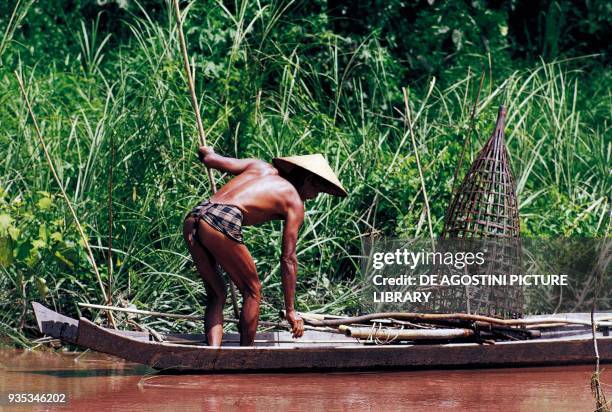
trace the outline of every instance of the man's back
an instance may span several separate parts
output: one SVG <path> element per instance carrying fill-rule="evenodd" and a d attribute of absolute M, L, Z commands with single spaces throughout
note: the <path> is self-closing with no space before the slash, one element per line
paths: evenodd
<path fill-rule="evenodd" d="M 230 169 L 225 169 L 230 173 L 235 170 L 240 172 L 227 183 L 215 194 L 209 199 L 214 203 L 227 204 L 237 206 L 243 213 L 243 225 L 252 225 L 276 219 L 285 219 L 288 207 L 299 207 L 303 208 L 303 204 L 295 187 L 288 181 L 279 175 L 278 170 L 271 165 L 263 161 L 254 159 L 234 159 L 240 161 L 249 160 L 248 164 L 232 168 L 233 165 L 228 165 Z"/>

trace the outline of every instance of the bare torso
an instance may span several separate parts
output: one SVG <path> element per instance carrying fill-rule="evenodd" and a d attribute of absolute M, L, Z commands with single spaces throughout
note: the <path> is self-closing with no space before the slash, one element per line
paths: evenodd
<path fill-rule="evenodd" d="M 255 167 L 251 167 L 233 178 L 210 198 L 210 202 L 233 205 L 239 208 L 243 214 L 243 225 L 253 225 L 273 220 L 282 220 L 286 217 L 289 200 L 294 204 L 297 200 L 301 203 L 298 192 L 290 182 L 280 176 L 275 168 L 269 164 L 262 162 Z"/>

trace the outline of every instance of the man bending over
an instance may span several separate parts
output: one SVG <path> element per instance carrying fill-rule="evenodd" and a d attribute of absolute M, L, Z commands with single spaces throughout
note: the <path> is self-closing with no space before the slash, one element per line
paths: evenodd
<path fill-rule="evenodd" d="M 295 310 L 295 294 L 297 274 L 296 244 L 299 230 L 304 220 L 304 201 L 315 198 L 320 192 L 346 197 L 347 193 L 322 155 L 318 154 L 273 159 L 273 165 L 259 159 L 236 159 L 217 155 L 211 147 L 201 146 L 199 150 L 199 158 L 207 167 L 231 174 L 233 178 L 209 199 L 202 202 L 189 213 L 184 222 L 184 237 L 207 292 L 207 304 L 205 312 L 205 329 L 209 346 L 221 346 L 223 330 L 223 309 L 227 294 L 225 282 L 217 269 L 217 263 L 225 270 L 242 295 L 243 303 L 239 322 L 240 346 L 253 346 L 258 323 L 261 294 L 261 286 L 253 259 L 243 241 L 241 227 L 247 225 L 253 225 L 273 220 L 284 220 L 281 261 L 281 271 L 286 317 L 295 338 L 302 337 L 305 325 Z"/>

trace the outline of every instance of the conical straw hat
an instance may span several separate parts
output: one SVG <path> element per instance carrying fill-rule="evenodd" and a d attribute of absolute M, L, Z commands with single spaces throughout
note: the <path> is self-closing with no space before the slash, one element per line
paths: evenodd
<path fill-rule="evenodd" d="M 286 157 L 274 158 L 273 161 L 274 166 L 285 173 L 289 173 L 296 167 L 300 167 L 318 176 L 328 183 L 328 189 L 324 192 L 337 196 L 344 197 L 348 195 L 347 191 L 344 188 L 327 161 L 322 154 L 313 154 L 311 155 L 294 156 Z"/>

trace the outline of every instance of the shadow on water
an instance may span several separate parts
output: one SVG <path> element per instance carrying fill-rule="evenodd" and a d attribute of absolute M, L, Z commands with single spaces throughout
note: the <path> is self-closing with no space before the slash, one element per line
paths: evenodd
<path fill-rule="evenodd" d="M 120 369 L 122 370 L 114 369 L 75 369 L 67 370 L 63 369 L 51 370 L 39 370 L 21 371 L 17 370 L 5 371 L 10 373 L 21 374 L 26 373 L 31 374 L 49 376 L 59 378 L 71 378 L 104 377 L 118 377 L 141 376 L 150 372 L 150 369 L 144 367 L 140 368 L 139 367 L 131 369 Z"/>

